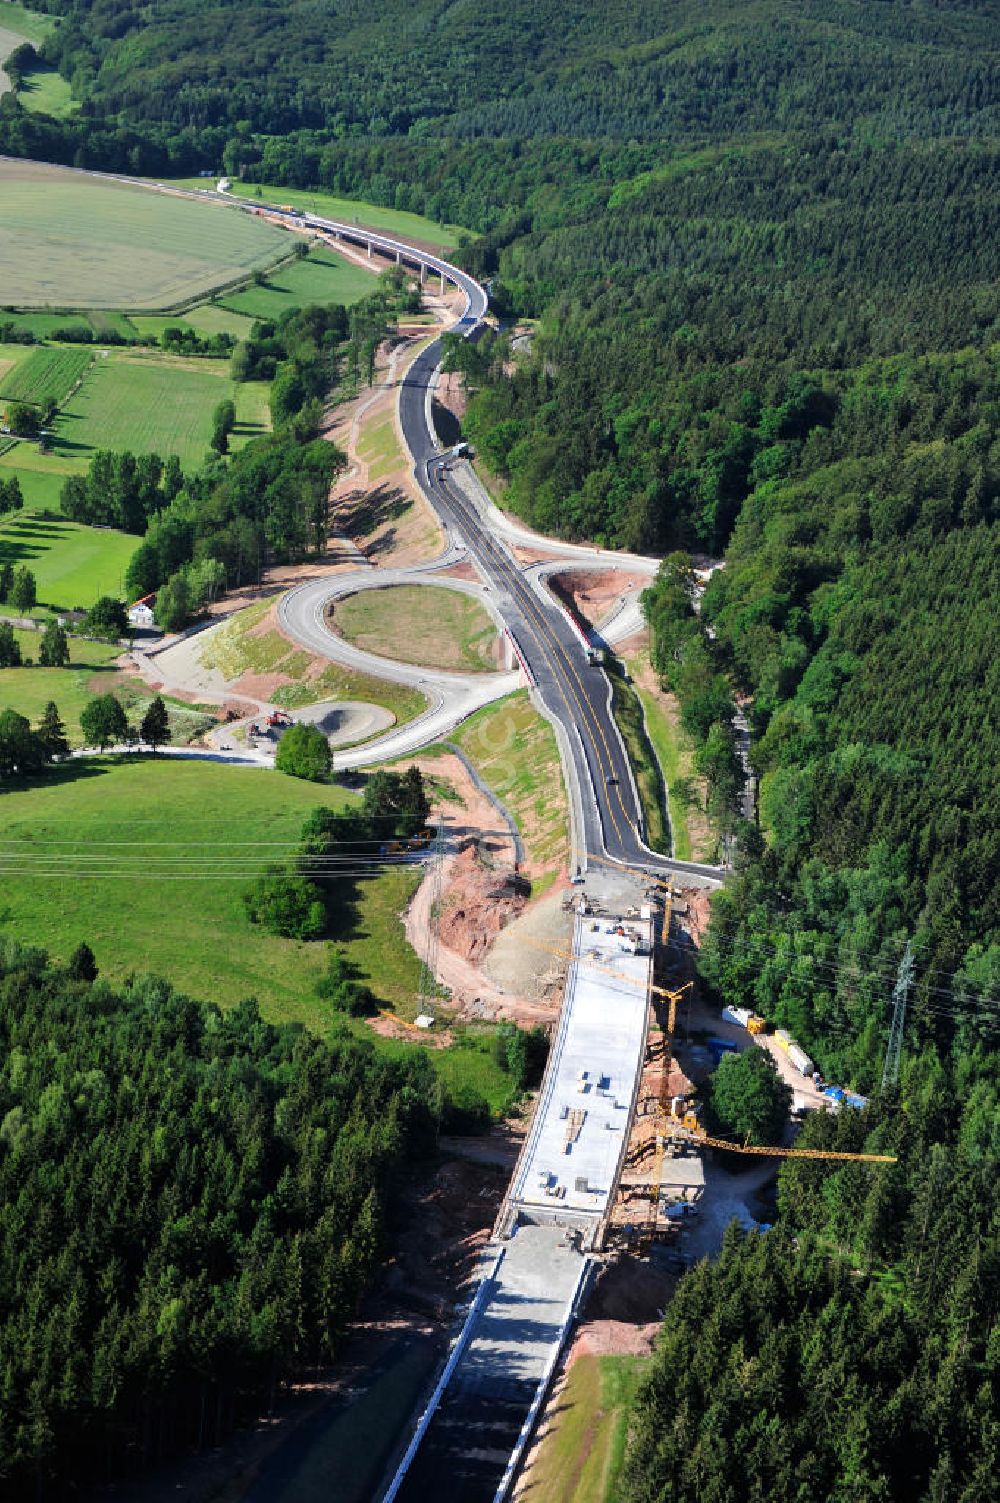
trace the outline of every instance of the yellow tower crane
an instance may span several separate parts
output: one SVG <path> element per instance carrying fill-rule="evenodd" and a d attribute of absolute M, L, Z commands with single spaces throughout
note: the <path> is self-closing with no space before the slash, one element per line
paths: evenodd
<path fill-rule="evenodd" d="M 748 1142 L 739 1144 L 711 1136 L 702 1129 L 693 1110 L 687 1104 L 681 1117 L 668 1108 L 666 1100 L 669 1063 L 669 1053 L 661 1081 L 660 1108 L 666 1130 L 666 1134 L 658 1134 L 654 1176 L 656 1183 L 656 1199 L 653 1206 L 658 1202 L 665 1138 L 671 1136 L 704 1147 L 723 1149 L 728 1152 L 766 1157 L 795 1158 L 849 1162 L 897 1163 L 897 1156 L 816 1149 L 753 1145 Z M 634 983 L 634 978 L 606 964 L 522 935 L 523 942 L 570 962 L 582 962 L 603 973 Z M 665 1048 L 671 1050 L 677 1000 L 693 983 L 687 982 L 682 988 L 674 990 L 650 984 L 650 991 L 667 998 L 670 1003 Z"/>

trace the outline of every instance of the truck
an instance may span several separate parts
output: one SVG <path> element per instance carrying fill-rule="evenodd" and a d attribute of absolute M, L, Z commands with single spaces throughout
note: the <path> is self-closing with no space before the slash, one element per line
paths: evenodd
<path fill-rule="evenodd" d="M 794 1042 L 787 1030 L 779 1028 L 775 1032 L 775 1041 L 777 1045 L 783 1052 L 788 1053 L 790 1048 Z"/>
<path fill-rule="evenodd" d="M 721 1012 L 721 1017 L 724 1022 L 737 1025 L 744 1028 L 748 1028 L 751 1013 L 749 1009 L 739 1007 L 725 1006 Z"/>
<path fill-rule="evenodd" d="M 796 1070 L 804 1077 L 811 1077 L 814 1069 L 813 1062 L 800 1046 L 792 1042 L 788 1049 L 788 1058 Z"/>

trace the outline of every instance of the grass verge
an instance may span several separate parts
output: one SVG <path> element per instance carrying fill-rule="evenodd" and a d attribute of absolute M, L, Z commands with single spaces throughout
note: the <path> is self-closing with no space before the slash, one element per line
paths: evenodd
<path fill-rule="evenodd" d="M 440 1357 L 434 1341 L 408 1335 L 365 1377 L 348 1402 L 336 1404 L 332 1414 L 326 1408 L 289 1437 L 289 1442 L 262 1467 L 259 1479 L 247 1495 L 250 1503 L 266 1497 L 269 1503 L 365 1503 L 375 1495 L 381 1474 Z"/>
<path fill-rule="evenodd" d="M 497 626 L 484 608 L 472 597 L 442 587 L 402 585 L 383 589 L 365 590 L 337 601 L 332 614 L 333 625 L 344 638 L 361 649 L 394 659 L 432 668 L 469 672 L 496 671 Z"/>
<path fill-rule="evenodd" d="M 625 682 L 623 666 L 615 659 L 606 668 L 612 691 L 612 708 L 615 720 L 621 733 L 633 772 L 644 816 L 646 844 L 654 850 L 669 855 L 671 851 L 670 830 L 666 813 L 666 798 L 663 772 L 643 723 L 642 703 L 634 686 Z"/>
<path fill-rule="evenodd" d="M 648 688 L 650 669 L 648 653 L 644 652 L 629 659 L 628 666 L 633 678 L 636 692 L 645 710 L 648 735 L 662 771 L 667 791 L 674 856 L 681 860 L 709 861 L 718 859 L 719 835 L 704 811 L 706 788 L 695 767 L 695 743 L 681 725 L 679 709 L 671 698 Z M 681 790 L 693 790 L 693 798 L 681 797 Z"/>
<path fill-rule="evenodd" d="M 527 690 L 520 690 L 495 704 L 480 710 L 455 731 L 451 739 L 462 748 L 484 780 L 511 813 L 523 840 L 536 896 L 541 894 L 555 880 L 568 861 L 568 806 L 562 780 L 558 748 L 552 728 L 533 706 Z"/>
<path fill-rule="evenodd" d="M 203 643 L 199 655 L 204 666 L 217 669 L 230 682 L 247 673 L 284 675 L 291 681 L 274 688 L 268 697 L 274 702 L 291 709 L 326 700 L 347 700 L 383 706 L 402 724 L 414 718 L 426 708 L 426 700 L 417 690 L 364 675 L 330 662 L 316 670 L 316 661 L 275 629 L 260 629 L 275 600 L 269 598 L 239 612 Z"/>
<path fill-rule="evenodd" d="M 614 1503 L 624 1458 L 630 1409 L 642 1372 L 644 1360 L 636 1357 L 582 1355 L 571 1366 L 557 1408 L 527 1476 L 532 1503 Z"/>

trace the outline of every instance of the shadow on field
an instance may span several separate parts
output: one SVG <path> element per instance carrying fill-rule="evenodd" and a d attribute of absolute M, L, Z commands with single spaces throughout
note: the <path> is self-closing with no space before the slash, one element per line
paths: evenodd
<path fill-rule="evenodd" d="M 410 507 L 412 503 L 398 488 L 381 485 L 372 490 L 355 492 L 339 508 L 338 524 L 340 529 L 352 536 L 369 534 L 384 524 L 398 520 Z"/>
<path fill-rule="evenodd" d="M 111 763 L 115 765 L 128 758 L 123 758 L 106 757 L 98 759 L 74 758 L 51 766 L 32 777 L 17 777 L 5 782 L 0 793 L 0 801 L 4 792 L 26 791 L 44 785 L 48 786 L 74 783 L 81 780 L 105 776 Z"/>

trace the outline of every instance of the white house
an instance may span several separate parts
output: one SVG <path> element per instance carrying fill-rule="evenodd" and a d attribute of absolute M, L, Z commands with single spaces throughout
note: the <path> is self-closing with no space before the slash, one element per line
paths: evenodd
<path fill-rule="evenodd" d="M 152 629 L 155 625 L 153 607 L 156 599 L 155 594 L 150 594 L 139 599 L 129 608 L 128 617 L 130 625 L 140 629 Z"/>

